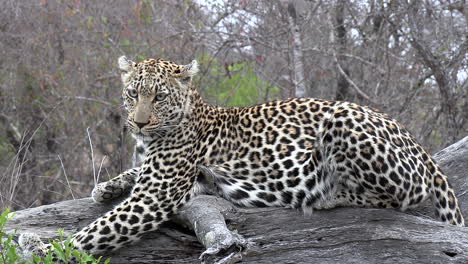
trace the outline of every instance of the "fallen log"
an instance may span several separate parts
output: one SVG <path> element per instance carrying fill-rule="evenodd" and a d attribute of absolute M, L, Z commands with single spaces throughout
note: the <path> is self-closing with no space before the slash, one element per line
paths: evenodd
<path fill-rule="evenodd" d="M 169 223 L 158 231 L 150 233 L 137 244 L 119 251 L 111 255 L 112 263 L 195 263 L 203 261 L 213 263 L 232 263 L 241 260 L 245 263 L 438 263 L 468 263 L 468 229 L 447 225 L 433 219 L 432 207 L 429 202 L 418 210 L 403 212 L 387 209 L 337 208 L 332 210 L 316 211 L 310 216 L 304 216 L 301 211 L 279 208 L 251 209 L 236 208 L 221 198 L 209 196 L 200 196 L 180 212 L 175 222 L 180 224 Z M 58 228 L 64 228 L 66 235 L 81 229 L 113 206 L 93 203 L 90 198 L 62 202 L 30 209 L 18 211 L 7 227 L 10 231 L 17 228 L 18 232 L 34 232 L 44 239 L 56 237 Z M 449 177 L 459 199 L 464 215 L 468 217 L 468 136 L 433 156 Z"/>

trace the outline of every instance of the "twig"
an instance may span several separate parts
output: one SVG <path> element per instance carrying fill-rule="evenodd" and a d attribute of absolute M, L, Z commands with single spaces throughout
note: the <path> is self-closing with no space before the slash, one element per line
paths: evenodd
<path fill-rule="evenodd" d="M 407 97 L 406 97 L 405 101 L 402 105 L 401 109 L 399 110 L 398 115 L 400 115 L 411 105 L 410 102 L 414 100 L 413 99 L 417 93 L 423 85 L 427 79 L 431 77 L 433 74 L 433 72 L 431 70 L 430 72 L 426 74 L 422 77 L 409 89 L 408 90 L 410 91 L 410 95 Z"/>
<path fill-rule="evenodd" d="M 109 180 L 113 179 L 112 178 L 106 167 L 103 169 L 105 169 L 108 179 Z"/>
<path fill-rule="evenodd" d="M 84 97 L 85 96 L 66 96 L 62 98 L 66 99 L 81 100 L 96 102 L 109 106 L 115 106 L 115 105 L 111 103 L 100 99 Z"/>
<path fill-rule="evenodd" d="M 370 102 L 376 105 L 378 105 L 378 103 L 370 98 L 367 94 L 362 91 L 344 71 L 341 66 L 336 56 L 335 52 L 333 52 L 333 57 L 338 69 L 340 73 L 351 85 L 356 91 L 360 95 L 365 99 Z"/>
<path fill-rule="evenodd" d="M 332 50 L 332 56 L 335 62 L 340 73 L 347 81 L 356 92 L 365 99 L 371 103 L 375 105 L 379 104 L 373 100 L 364 92 L 359 88 L 343 69 L 340 64 L 337 58 L 335 49 L 333 47 Z M 328 14 L 328 21 L 330 25 L 331 28 L 335 28 L 334 27 L 330 14 Z M 330 37 L 332 44 L 333 42 L 334 45 L 335 41 L 333 30 L 331 30 Z"/>
<path fill-rule="evenodd" d="M 67 182 L 67 184 L 70 190 L 73 200 L 75 200 L 75 195 L 74 197 L 73 191 L 67 176 L 63 162 L 60 156 L 61 155 L 58 155 L 59 161 L 60 159 L 61 166 L 63 170 L 65 178 Z"/>
<path fill-rule="evenodd" d="M 343 56 L 355 59 L 365 64 L 373 67 L 373 69 L 375 69 L 380 73 L 384 74 L 385 72 L 385 70 L 381 69 L 379 65 L 376 64 L 362 58 L 358 56 L 352 54 L 342 53 L 343 54 L 339 54 L 339 56 Z"/>
<path fill-rule="evenodd" d="M 0 193 L 0 198 L 1 196 L 2 200 L 4 199 L 11 203 L 16 205 L 17 206 L 22 209 L 26 209 L 26 207 L 20 204 L 19 204 L 12 200 Z"/>
<path fill-rule="evenodd" d="M 108 156 L 104 156 L 101 161 L 97 176 L 96 183 L 99 182 L 100 173 L 102 168 L 103 163 L 107 157 Z"/>
<path fill-rule="evenodd" d="M 95 167 L 94 160 L 94 155 L 92 142 L 89 131 L 89 127 L 86 128 L 88 129 L 86 129 L 89 141 L 91 152 L 91 156 L 93 172 L 94 185 L 96 186 L 97 184 L 97 179 Z"/>

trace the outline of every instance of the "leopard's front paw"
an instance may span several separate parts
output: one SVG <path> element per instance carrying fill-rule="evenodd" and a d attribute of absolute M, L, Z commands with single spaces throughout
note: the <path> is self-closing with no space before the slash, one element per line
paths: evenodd
<path fill-rule="evenodd" d="M 22 253 L 23 257 L 27 259 L 28 258 L 34 253 L 36 256 L 45 257 L 47 254 L 48 249 L 48 245 L 43 243 L 39 236 L 33 233 L 24 233 L 19 235 L 18 243 L 22 251 Z"/>
<path fill-rule="evenodd" d="M 120 197 L 125 194 L 125 189 L 120 186 L 116 185 L 114 186 L 110 184 L 108 183 L 110 182 L 102 182 L 104 183 L 100 183 L 96 186 L 95 187 L 92 192 L 92 197 L 95 202 L 99 203 L 103 203 L 111 201 L 116 199 Z"/>

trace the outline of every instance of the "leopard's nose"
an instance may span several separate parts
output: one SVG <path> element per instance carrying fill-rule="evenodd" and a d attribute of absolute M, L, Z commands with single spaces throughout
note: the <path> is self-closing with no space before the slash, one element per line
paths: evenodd
<path fill-rule="evenodd" d="M 141 129 L 143 127 L 149 123 L 149 122 L 144 123 L 136 122 L 135 123 L 138 127 L 139 128 Z"/>

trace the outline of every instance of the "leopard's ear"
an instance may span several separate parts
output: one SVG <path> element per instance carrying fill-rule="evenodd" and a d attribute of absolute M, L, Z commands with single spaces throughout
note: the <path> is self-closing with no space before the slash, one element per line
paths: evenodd
<path fill-rule="evenodd" d="M 192 62 L 186 65 L 181 65 L 179 69 L 173 76 L 174 77 L 178 79 L 182 82 L 184 82 L 191 81 L 194 76 L 198 73 L 198 62 L 195 60 L 192 61 Z"/>
<path fill-rule="evenodd" d="M 121 73 L 126 73 L 131 72 L 136 64 L 132 61 L 126 58 L 128 57 L 124 56 L 121 56 L 118 60 L 119 69 L 123 72 Z"/>
<path fill-rule="evenodd" d="M 198 62 L 195 60 L 192 61 L 192 62 L 188 64 L 181 67 L 182 68 L 182 72 L 185 72 L 185 77 L 189 77 L 192 78 L 197 74 L 199 70 L 198 66 Z"/>

